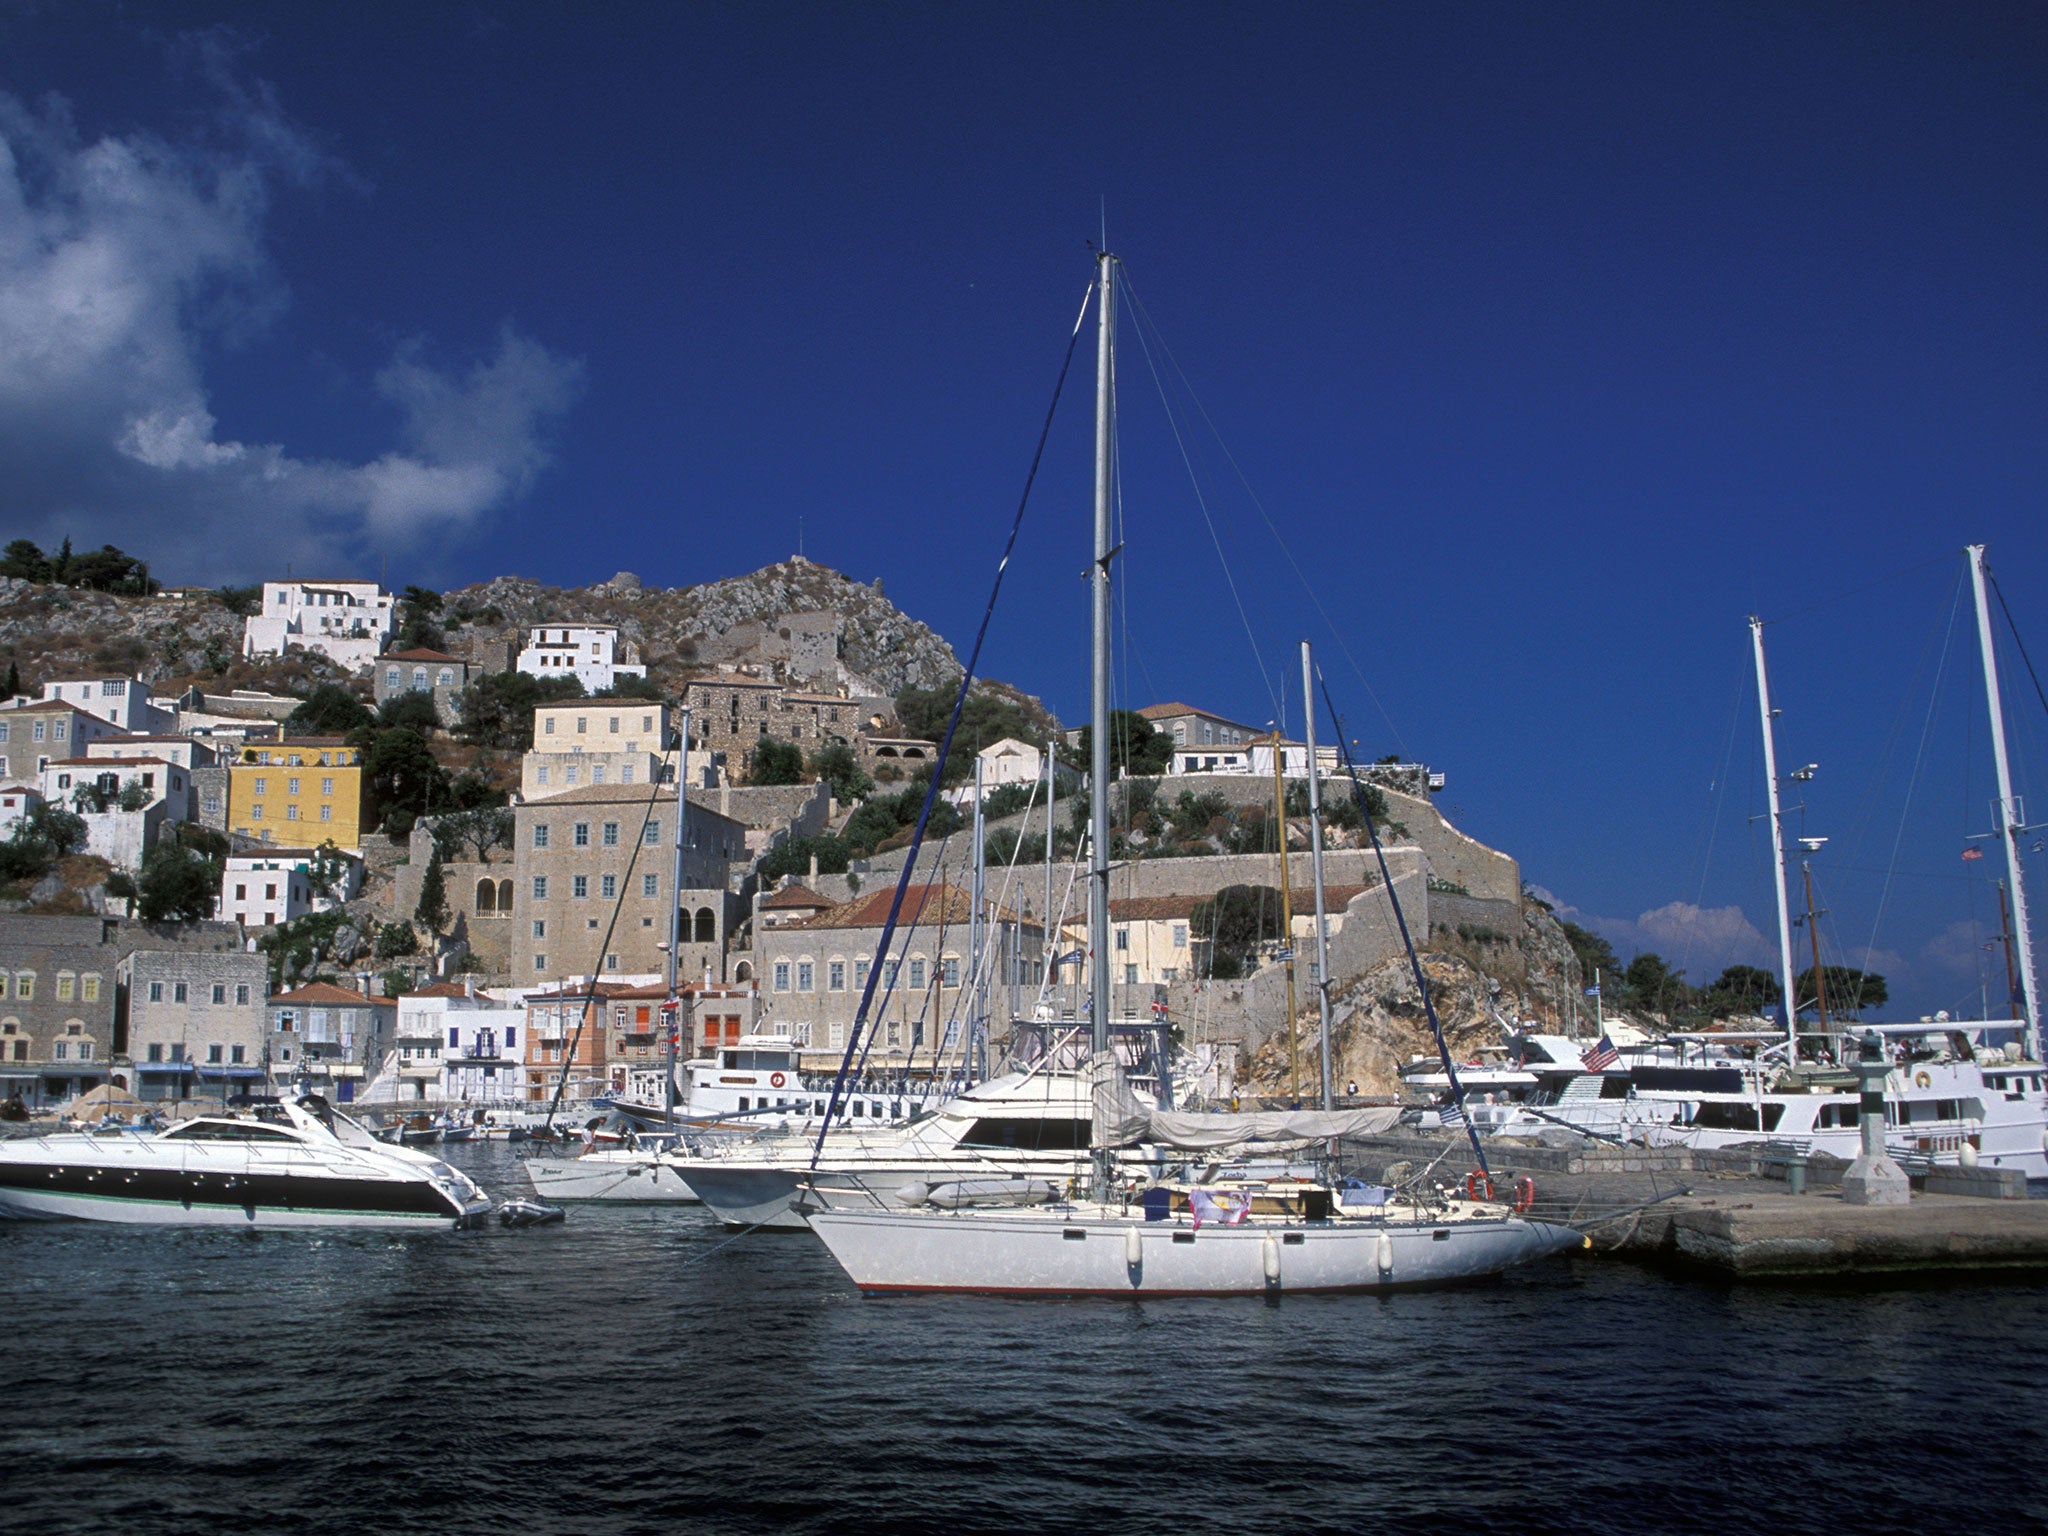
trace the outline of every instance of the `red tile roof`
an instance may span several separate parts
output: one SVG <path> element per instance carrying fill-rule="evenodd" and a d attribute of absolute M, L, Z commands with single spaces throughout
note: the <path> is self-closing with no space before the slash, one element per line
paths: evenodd
<path fill-rule="evenodd" d="M 807 909 L 822 910 L 832 907 L 834 903 L 803 884 L 793 884 L 764 899 L 761 905 L 763 910 Z"/>
<path fill-rule="evenodd" d="M 273 1005 L 281 1003 L 356 1006 L 370 1005 L 384 1007 L 395 1006 L 395 999 L 372 997 L 325 982 L 315 982 L 288 992 L 271 996 L 268 1001 Z"/>
<path fill-rule="evenodd" d="M 429 648 L 414 648 L 409 650 L 386 652 L 379 660 L 412 660 L 466 664 L 462 658 Z"/>
<path fill-rule="evenodd" d="M 964 927 L 969 921 L 972 907 L 971 893 L 946 883 L 912 884 L 906 891 L 898 922 L 901 929 L 918 923 L 932 928 L 941 924 Z M 880 928 L 884 923 L 895 894 L 894 885 L 885 885 L 870 893 L 825 912 L 805 922 L 783 926 L 776 931 L 787 932 L 797 928 Z M 995 916 L 1016 921 L 1016 913 L 998 910 Z M 1040 925 L 1026 918 L 1021 926 L 1034 929 Z"/>

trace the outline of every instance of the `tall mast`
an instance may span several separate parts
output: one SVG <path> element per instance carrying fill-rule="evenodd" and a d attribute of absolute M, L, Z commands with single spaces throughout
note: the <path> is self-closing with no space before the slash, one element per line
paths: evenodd
<path fill-rule="evenodd" d="M 2018 954 L 2020 988 L 2024 1007 L 2026 1041 L 2035 1059 L 2041 1059 L 2043 1044 L 2027 910 L 2022 881 L 2019 839 L 2025 829 L 2022 811 L 2012 791 L 2000 692 L 1986 587 L 1988 564 L 1984 545 L 1968 547 L 1993 746 L 1998 793 L 1998 830 L 2005 849 Z"/>
<path fill-rule="evenodd" d="M 1110 971 L 1109 920 L 1110 855 L 1108 798 L 1109 750 L 1108 734 L 1111 617 L 1110 604 L 1113 370 L 1113 257 L 1106 251 L 1097 254 L 1099 278 L 1099 319 L 1095 449 L 1094 558 L 1092 566 L 1089 965 L 1092 1057 L 1105 1058 L 1109 1048 Z M 1099 1105 L 1094 1115 L 1093 1166 L 1095 1196 L 1108 1198 L 1110 1157 L 1104 1138 L 1103 1114 Z"/>
<path fill-rule="evenodd" d="M 978 1060 L 980 1033 L 987 1028 L 987 977 L 984 970 L 986 934 L 984 917 L 985 873 L 985 823 L 983 801 L 983 762 L 977 753 L 974 768 L 974 792 L 973 851 L 970 927 L 970 972 L 968 1008 L 969 1019 L 967 1036 L 960 1057 L 963 1072 L 969 1071 Z"/>
<path fill-rule="evenodd" d="M 1315 917 L 1316 973 L 1319 1014 L 1320 1085 L 1323 1110 L 1334 1109 L 1330 988 L 1331 984 L 1327 945 L 1327 921 L 1323 866 L 1323 844 L 1314 719 L 1314 693 L 1310 644 L 1305 639 L 1301 645 L 1305 714 L 1305 740 Z"/>
<path fill-rule="evenodd" d="M 1284 957 L 1290 1096 L 1298 1098 L 1300 1091 L 1299 1058 L 1293 949 L 1291 883 L 1288 856 L 1284 790 L 1282 734 L 1276 725 L 1272 738 L 1276 829 L 1282 902 L 1282 953 Z"/>
<path fill-rule="evenodd" d="M 1817 925 L 1817 915 L 1814 905 L 1810 860 L 1802 859 L 1802 870 L 1806 908 L 1806 923 L 1811 944 L 1816 995 L 1816 1006 L 1819 1032 L 1824 1038 L 1828 1031 L 1827 997 Z"/>
<path fill-rule="evenodd" d="M 1768 813 L 1772 843 L 1772 866 L 1776 899 L 1784 1015 L 1789 1055 L 1796 1064 L 1798 1055 L 1791 930 L 1786 881 L 1786 865 L 1775 750 L 1773 712 L 1770 704 L 1763 638 L 1763 619 L 1752 616 L 1749 621 L 1752 634 L 1768 794 Z"/>
<path fill-rule="evenodd" d="M 681 711 L 676 789 L 676 809 L 671 888 L 671 931 L 669 937 L 666 980 L 668 1015 L 664 1101 L 666 1128 L 674 1130 L 676 1085 L 675 1078 L 678 1033 L 684 1026 L 678 991 L 679 954 L 682 941 L 682 897 L 686 836 L 690 707 L 686 704 Z"/>

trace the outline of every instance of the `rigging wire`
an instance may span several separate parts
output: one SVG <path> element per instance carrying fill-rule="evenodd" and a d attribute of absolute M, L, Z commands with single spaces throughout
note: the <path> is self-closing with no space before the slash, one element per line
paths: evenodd
<path fill-rule="evenodd" d="M 1819 600 L 1804 607 L 1767 619 L 1767 623 L 1775 624 L 1810 615 L 1853 597 L 1861 595 L 1887 583 L 1947 562 L 1952 556 L 1944 554 L 1902 567 L 1858 586 Z"/>
<path fill-rule="evenodd" d="M 1130 307 L 1141 322 L 1132 328 L 1145 358 L 1192 489 L 1249 644 L 1264 687 L 1278 715 L 1280 708 L 1271 673 L 1246 607 L 1191 454 L 1187 436 L 1145 334 L 1151 320 L 1128 282 L 1127 274 L 1126 291 Z"/>
<path fill-rule="evenodd" d="M 1876 947 L 1895 881 L 1913 800 L 1927 757 L 1960 607 L 1962 584 L 1960 575 L 1953 590 L 1947 622 L 1935 632 L 1941 634 L 1941 646 L 1930 690 L 1929 704 L 1907 785 L 1905 797 L 1865 951 L 1864 969 L 1867 973 L 1874 962 Z M 1930 635 L 1915 675 L 1924 670 L 1934 637 Z M 1860 829 L 1850 851 L 1852 859 L 1860 852 L 1862 837 Z M 1886 747 L 1887 760 L 1891 749 Z"/>
<path fill-rule="evenodd" d="M 1998 599 L 2001 611 L 2004 615 L 2010 632 L 2045 712 L 2048 712 L 2048 691 L 2044 691 L 2042 683 L 2027 652 L 2022 638 L 1997 581 L 1987 570 L 1986 575 L 1991 589 Z"/>
<path fill-rule="evenodd" d="M 1091 277 L 1073 328 L 1002 555 L 997 565 L 989 599 L 965 667 L 893 898 L 877 943 L 877 969 L 888 956 L 900 909 L 916 863 L 950 750 L 964 709 L 1007 570 L 1018 539 L 1055 416 L 1090 303 L 1095 299 L 1096 281 Z M 823 1153 L 826 1132 L 844 1093 L 845 1081 L 861 1043 L 879 974 L 872 968 L 851 1026 L 846 1050 L 834 1081 L 811 1160 L 814 1169 Z"/>
<path fill-rule="evenodd" d="M 1386 724 L 1397 748 L 1408 758 L 1413 757 L 1385 705 L 1371 685 L 1343 633 L 1337 627 L 1283 535 L 1189 381 L 1170 348 L 1146 311 L 1137 291 L 1129 285 L 1127 276 L 1126 292 L 1129 306 L 1158 337 L 1159 347 L 1195 410 L 1288 564 L 1310 602 L 1358 682 Z"/>

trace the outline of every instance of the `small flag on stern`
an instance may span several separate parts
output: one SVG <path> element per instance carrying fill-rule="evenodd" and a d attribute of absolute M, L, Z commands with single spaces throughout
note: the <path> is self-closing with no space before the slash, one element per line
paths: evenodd
<path fill-rule="evenodd" d="M 1981 860 L 1984 856 L 1982 849 L 1973 846 L 1964 848 L 1961 854 L 1962 860 L 1967 861 Z"/>
<path fill-rule="evenodd" d="M 1228 1226 L 1241 1224 L 1251 1207 L 1250 1194 L 1213 1194 L 1201 1188 L 1190 1191 L 1190 1211 L 1194 1229 L 1198 1230 L 1205 1220 Z"/>
<path fill-rule="evenodd" d="M 1447 1128 L 1463 1125 L 1466 1118 L 1462 1103 L 1454 1099 L 1439 1106 L 1438 1112 L 1441 1126 Z"/>
<path fill-rule="evenodd" d="M 1595 984 L 1584 989 L 1584 995 L 1597 998 L 1601 996 L 1601 989 L 1599 985 Z"/>
<path fill-rule="evenodd" d="M 1596 1044 L 1585 1049 L 1581 1054 L 1582 1065 L 1588 1072 L 1600 1072 L 1619 1063 L 1619 1053 L 1607 1035 L 1603 1034 Z"/>

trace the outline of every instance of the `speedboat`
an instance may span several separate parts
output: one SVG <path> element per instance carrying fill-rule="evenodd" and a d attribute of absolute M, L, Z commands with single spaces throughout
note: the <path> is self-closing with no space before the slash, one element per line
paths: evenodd
<path fill-rule="evenodd" d="M 469 1224 L 488 1213 L 492 1202 L 475 1183 L 447 1164 L 409 1148 L 385 1144 L 316 1095 L 256 1105 L 250 1113 L 199 1117 L 156 1134 L 80 1132 L 21 1139 L 0 1144 L 0 1218 L 69 1218 L 119 1223 L 275 1227 L 359 1226 L 395 1228 Z"/>
<path fill-rule="evenodd" d="M 529 1156 L 520 1161 L 538 1197 L 551 1201 L 612 1201 L 636 1203 L 698 1203 L 699 1197 L 684 1179 L 673 1154 L 676 1137 L 637 1136 L 631 1145 L 598 1145 L 593 1139 L 578 1156 Z"/>

